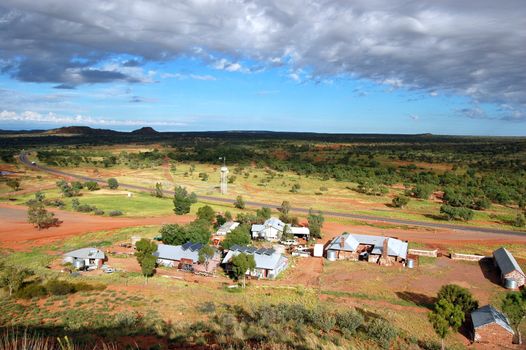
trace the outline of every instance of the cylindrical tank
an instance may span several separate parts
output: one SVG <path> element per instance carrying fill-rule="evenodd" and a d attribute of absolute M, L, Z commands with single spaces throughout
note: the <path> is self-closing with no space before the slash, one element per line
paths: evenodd
<path fill-rule="evenodd" d="M 75 269 L 81 270 L 82 269 L 85 267 L 85 263 L 84 260 L 80 259 L 76 259 L 78 260 L 75 260 L 73 264 Z"/>
<path fill-rule="evenodd" d="M 406 266 L 411 269 L 414 268 L 414 260 L 412 259 L 408 259 L 407 262 Z"/>
<path fill-rule="evenodd" d="M 516 289 L 518 288 L 516 280 L 510 278 L 506 278 L 504 282 L 504 284 L 505 288 L 510 289 Z"/>
<path fill-rule="evenodd" d="M 327 253 L 327 259 L 330 261 L 336 261 L 337 259 L 337 252 L 333 250 L 328 250 Z"/>

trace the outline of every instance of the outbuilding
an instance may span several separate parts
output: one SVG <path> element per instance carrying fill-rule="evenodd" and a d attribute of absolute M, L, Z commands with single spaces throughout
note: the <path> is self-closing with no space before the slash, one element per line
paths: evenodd
<path fill-rule="evenodd" d="M 287 268 L 288 264 L 288 259 L 283 254 L 279 253 L 273 248 L 259 248 L 245 246 L 233 245 L 223 259 L 222 262 L 227 272 L 231 270 L 231 259 L 239 254 L 243 253 L 254 256 L 256 267 L 253 271 L 247 271 L 247 275 L 259 278 L 264 278 L 273 279 L 278 276 L 281 272 Z"/>
<path fill-rule="evenodd" d="M 489 345 L 493 345 L 497 348 L 512 344 L 514 336 L 514 331 L 505 315 L 490 305 L 486 305 L 475 310 L 471 313 L 471 317 L 473 326 L 473 342 L 484 343 Z"/>
<path fill-rule="evenodd" d="M 526 281 L 526 276 L 521 268 L 511 253 L 505 248 L 501 247 L 493 252 L 493 256 L 495 265 L 499 269 L 502 283 L 507 288 L 512 289 L 516 289 L 520 287 L 525 285 Z"/>
<path fill-rule="evenodd" d="M 96 248 L 90 247 L 75 250 L 64 254 L 63 261 L 65 263 L 71 263 L 76 267 L 80 269 L 97 269 L 101 267 L 106 259 L 104 252 Z"/>

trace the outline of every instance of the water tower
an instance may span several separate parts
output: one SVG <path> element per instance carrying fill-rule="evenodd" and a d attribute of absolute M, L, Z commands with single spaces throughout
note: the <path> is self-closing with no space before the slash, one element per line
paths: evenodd
<path fill-rule="evenodd" d="M 223 165 L 220 169 L 220 190 L 221 194 L 227 194 L 228 173 L 228 169 L 226 166 L 226 157 L 223 156 L 218 159 L 223 160 Z"/>

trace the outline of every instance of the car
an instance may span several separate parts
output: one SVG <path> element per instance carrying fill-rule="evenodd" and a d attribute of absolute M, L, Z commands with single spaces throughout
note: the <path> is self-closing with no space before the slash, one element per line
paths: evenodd
<path fill-rule="evenodd" d="M 297 245 L 298 244 L 296 240 L 292 239 L 288 239 L 288 240 L 281 241 L 280 243 L 287 246 Z"/>
<path fill-rule="evenodd" d="M 292 256 L 305 257 L 310 257 L 311 255 L 310 251 L 305 249 L 297 249 L 291 253 Z"/>

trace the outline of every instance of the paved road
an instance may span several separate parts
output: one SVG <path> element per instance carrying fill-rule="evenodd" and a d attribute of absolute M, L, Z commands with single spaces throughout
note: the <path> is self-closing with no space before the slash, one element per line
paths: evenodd
<path fill-rule="evenodd" d="M 507 230 L 503 230 L 491 228 L 459 225 L 444 223 L 440 223 L 380 217 L 378 216 L 325 211 L 322 213 L 326 216 L 340 217 L 368 221 L 373 221 L 412 226 L 418 226 L 442 229 L 446 229 L 470 232 L 478 232 L 526 237 L 526 232 Z M 86 181 L 94 181 L 105 184 L 107 180 L 68 173 L 60 170 L 50 168 L 36 164 L 32 164 L 28 159 L 25 153 L 19 154 L 19 160 L 27 166 L 46 172 L 57 175 L 71 177 Z M 198 199 L 202 200 L 226 203 L 233 204 L 234 200 L 226 198 L 202 195 L 198 195 Z M 152 190 L 142 186 L 120 183 L 119 184 L 120 187 L 148 193 Z M 280 205 L 249 201 L 245 201 L 246 205 L 257 207 L 268 207 L 276 210 Z M 300 213 L 308 213 L 309 209 L 304 208 L 292 207 L 291 210 Z M 168 190 L 162 190 L 166 195 L 173 196 L 175 192 Z"/>

